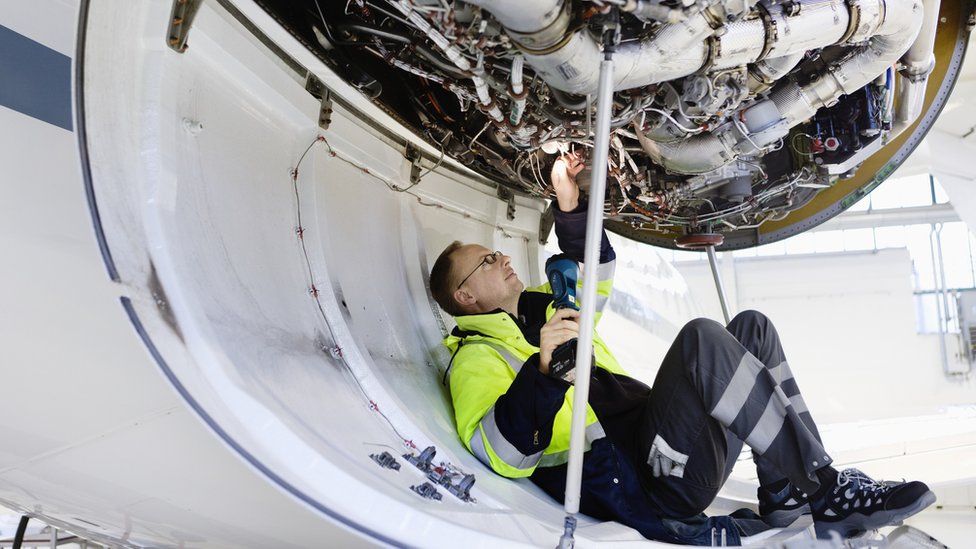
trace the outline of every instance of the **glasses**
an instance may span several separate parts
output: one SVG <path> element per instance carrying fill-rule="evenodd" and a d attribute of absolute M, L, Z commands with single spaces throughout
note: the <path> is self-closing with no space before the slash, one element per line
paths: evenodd
<path fill-rule="evenodd" d="M 479 265 L 458 284 L 457 289 L 459 289 L 464 283 L 469 278 L 479 270 L 482 266 L 494 264 L 502 254 L 500 251 L 495 251 L 486 255 L 485 255 Z"/>

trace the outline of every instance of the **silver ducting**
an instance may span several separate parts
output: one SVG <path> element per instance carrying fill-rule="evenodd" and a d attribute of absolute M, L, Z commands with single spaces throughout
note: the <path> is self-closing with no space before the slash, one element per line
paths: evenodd
<path fill-rule="evenodd" d="M 751 93 L 757 94 L 767 90 L 777 81 L 788 73 L 797 66 L 804 56 L 806 52 L 798 52 L 792 54 L 780 57 L 765 59 L 754 64 L 749 67 L 749 74 L 748 85 Z"/>
<path fill-rule="evenodd" d="M 707 58 L 708 48 L 704 41 L 713 32 L 705 15 L 700 13 L 684 21 L 663 27 L 654 40 L 629 42 L 619 45 L 614 56 L 614 89 L 618 91 L 679 78 L 692 74 L 702 66 Z M 596 40 L 583 29 L 570 35 L 567 41 L 560 48 L 544 53 L 525 51 L 525 60 L 550 86 L 566 92 L 581 95 L 594 93 L 598 82 L 598 69 L 603 56 L 600 46 Z"/>
<path fill-rule="evenodd" d="M 846 0 L 806 0 L 796 4 L 798 8 L 796 14 L 792 15 L 780 4 L 760 5 L 762 17 L 727 24 L 722 32 L 716 33 L 713 46 L 714 54 L 710 70 L 741 66 L 758 60 L 784 57 L 842 42 L 847 40 L 851 21 L 851 17 Z M 871 0 L 880 5 L 879 0 Z"/>
<path fill-rule="evenodd" d="M 706 8 L 682 21 L 665 25 L 650 39 L 621 44 L 615 54 L 614 89 L 620 91 L 684 77 L 702 69 L 712 51 L 711 70 L 745 65 L 767 58 L 783 57 L 873 34 L 884 5 L 883 0 L 801 0 L 795 3 L 796 9 L 790 12 L 778 4 L 762 8 L 767 16 L 733 22 L 719 27 L 714 15 Z M 551 86 L 566 92 L 582 95 L 593 93 L 596 88 L 598 68 L 602 55 L 598 41 L 584 29 L 558 39 L 555 34 L 568 28 L 568 18 L 560 17 L 568 3 L 546 0 L 540 3 L 505 0 L 471 0 L 475 4 L 488 11 L 505 26 L 508 33 L 524 50 L 526 62 Z M 709 45 L 706 40 L 714 34 L 718 34 Z M 852 9 L 856 10 L 857 17 L 852 17 Z"/>
<path fill-rule="evenodd" d="M 955 25 L 939 25 L 937 0 L 644 0 L 376 0 L 377 9 L 343 9 L 344 3 L 328 4 L 317 28 L 337 47 L 326 55 L 378 73 L 357 75 L 357 80 L 391 83 L 393 91 L 375 100 L 411 122 L 441 148 L 475 170 L 536 197 L 549 196 L 546 172 L 555 152 L 574 148 L 590 161 L 594 151 L 592 92 L 596 91 L 605 38 L 613 38 L 614 68 L 608 77 L 614 92 L 610 119 L 612 152 L 607 161 L 614 183 L 603 209 L 609 218 L 635 232 L 716 230 L 741 234 L 770 220 L 784 220 L 840 177 L 849 177 L 871 155 L 888 155 L 890 140 L 919 118 L 932 65 L 932 33 L 957 30 Z M 402 90 L 411 100 L 399 101 L 400 71 L 419 86 Z"/>
<path fill-rule="evenodd" d="M 720 167 L 741 155 L 754 153 L 757 146 L 765 147 L 785 136 L 790 128 L 810 118 L 819 108 L 831 105 L 843 94 L 854 92 L 873 80 L 895 62 L 910 46 L 918 35 L 922 20 L 919 16 L 922 8 L 918 0 L 886 0 L 885 5 L 885 17 L 879 24 L 873 25 L 875 33 L 860 51 L 805 85 L 790 80 L 775 87 L 769 98 L 754 104 L 730 119 L 745 119 L 745 128 L 738 124 L 730 124 L 711 133 L 692 137 L 681 143 L 660 143 L 649 146 L 646 140 L 642 142 L 649 155 L 660 160 L 665 167 L 678 173 L 699 173 Z"/>
<path fill-rule="evenodd" d="M 528 51 L 538 51 L 552 47 L 565 38 L 570 21 L 570 2 L 562 0 L 533 0 L 527 2 L 523 0 L 466 0 L 466 3 L 477 6 L 491 13 L 494 17 L 506 30 L 510 37 Z"/>
<path fill-rule="evenodd" d="M 914 122 L 921 113 L 924 101 L 927 80 L 934 67 L 935 61 L 933 52 L 940 5 L 939 0 L 924 0 L 924 11 L 922 25 L 917 38 L 901 60 L 903 68 L 899 71 L 896 89 L 898 90 L 898 107 L 893 122 L 892 139 Z"/>
<path fill-rule="evenodd" d="M 907 51 L 920 31 L 922 6 L 919 0 L 886 0 L 885 5 L 885 16 L 876 33 L 860 51 L 839 65 L 829 69 L 809 83 L 802 86 L 795 81 L 787 82 L 776 87 L 769 98 L 777 105 L 783 119 L 791 126 L 808 119 L 820 108 L 831 105 L 840 95 L 856 91 L 879 76 Z"/>

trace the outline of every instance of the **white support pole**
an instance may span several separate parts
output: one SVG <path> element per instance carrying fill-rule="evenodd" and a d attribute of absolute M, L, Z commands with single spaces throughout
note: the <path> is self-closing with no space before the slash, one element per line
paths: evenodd
<path fill-rule="evenodd" d="M 597 111 L 592 163 L 592 174 L 589 192 L 583 274 L 582 308 L 576 352 L 576 373 L 564 507 L 567 514 L 567 523 L 575 524 L 575 516 L 579 511 L 584 446 L 585 424 L 590 379 L 597 286 L 597 269 L 599 265 L 602 234 L 609 145 L 609 138 L 613 91 L 613 68 L 612 53 L 608 52 L 601 63 L 597 105 Z M 560 547 L 572 547 L 572 528 L 567 528 L 567 532 L 560 541 Z"/>
<path fill-rule="evenodd" d="M 709 244 L 706 248 L 707 255 L 722 310 L 726 326 L 731 320 L 731 316 L 727 301 L 721 276 L 717 262 L 716 254 L 714 245 Z"/>

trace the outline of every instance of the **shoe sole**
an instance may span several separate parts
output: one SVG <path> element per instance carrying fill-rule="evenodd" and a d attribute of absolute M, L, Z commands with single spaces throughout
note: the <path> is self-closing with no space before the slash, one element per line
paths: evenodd
<path fill-rule="evenodd" d="M 830 531 L 835 531 L 845 538 L 870 530 L 874 530 L 886 526 L 895 525 L 921 511 L 936 501 L 936 496 L 932 491 L 928 491 L 910 505 L 899 509 L 884 511 L 879 511 L 867 516 L 856 512 L 842 520 L 835 522 L 824 522 L 814 521 L 817 538 L 822 539 L 831 539 Z"/>
<path fill-rule="evenodd" d="M 764 522 L 771 527 L 776 528 L 784 528 L 793 524 L 801 516 L 811 514 L 810 505 L 804 505 L 795 509 L 773 511 L 761 517 Z"/>

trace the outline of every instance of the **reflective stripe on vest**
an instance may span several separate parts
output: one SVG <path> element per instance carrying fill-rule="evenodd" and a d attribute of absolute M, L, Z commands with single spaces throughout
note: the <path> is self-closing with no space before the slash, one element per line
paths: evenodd
<path fill-rule="evenodd" d="M 469 441 L 473 452 L 482 462 L 491 467 L 490 458 L 482 440 L 482 432 L 495 454 L 507 464 L 518 469 L 526 469 L 534 466 L 547 467 L 562 465 L 568 462 L 568 451 L 563 451 L 552 454 L 545 454 L 541 451 L 531 455 L 524 455 L 506 439 L 498 429 L 494 414 L 494 406 L 492 406 L 485 415 Z M 524 363 L 516 358 L 504 348 L 499 345 L 485 341 L 477 341 L 469 344 L 483 344 L 492 348 L 507 361 L 517 376 Z M 585 441 L 584 452 L 589 451 L 593 441 L 606 437 L 606 433 L 598 420 L 585 428 Z"/>
<path fill-rule="evenodd" d="M 543 450 L 530 455 L 523 454 L 502 435 L 497 425 L 493 406 L 485 415 L 472 437 L 470 444 L 476 456 L 489 466 L 491 464 L 489 455 L 483 444 L 482 433 L 488 442 L 495 455 L 508 465 L 517 469 L 531 469 L 538 464 L 543 455 Z"/>
<path fill-rule="evenodd" d="M 606 437 L 606 433 L 598 420 L 585 428 L 584 453 L 590 450 L 593 442 L 599 439 Z M 569 451 L 565 450 L 551 454 L 544 454 L 538 464 L 539 467 L 550 467 L 562 465 L 568 462 Z"/>

